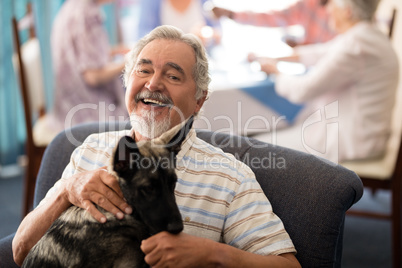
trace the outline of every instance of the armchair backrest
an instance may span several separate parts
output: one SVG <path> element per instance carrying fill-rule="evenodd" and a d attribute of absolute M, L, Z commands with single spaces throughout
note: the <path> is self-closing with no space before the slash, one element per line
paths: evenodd
<path fill-rule="evenodd" d="M 282 220 L 295 245 L 298 252 L 296 256 L 303 267 L 340 267 L 341 263 L 343 233 L 345 212 L 362 197 L 363 189 L 360 179 L 352 172 L 340 166 L 331 164 L 314 156 L 288 149 L 264 143 L 253 139 L 203 131 L 198 131 L 198 137 L 234 155 L 252 168 L 263 190 L 268 197 L 273 207 L 274 211 Z M 53 140 L 46 150 L 38 176 L 34 203 L 35 207 L 45 195 L 48 190 L 62 174 L 64 167 L 68 164 L 71 153 L 89 134 L 111 130 L 129 128 L 129 123 L 115 123 L 103 125 L 95 124 L 81 125 L 61 133 Z"/>

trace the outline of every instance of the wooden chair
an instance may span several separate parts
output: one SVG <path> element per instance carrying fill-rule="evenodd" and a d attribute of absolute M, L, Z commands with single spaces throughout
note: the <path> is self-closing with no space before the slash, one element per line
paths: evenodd
<path fill-rule="evenodd" d="M 397 10 L 395 7 L 392 12 L 391 18 L 389 26 L 388 36 L 391 40 L 393 36 L 393 35 L 395 20 L 396 20 Z"/>
<path fill-rule="evenodd" d="M 391 221 L 391 233 L 392 245 L 393 267 L 397 268 L 401 267 L 401 228 L 401 209 L 402 197 L 401 193 L 402 189 L 401 185 L 402 177 L 402 135 L 399 135 L 399 141 L 396 140 L 397 137 L 392 137 L 391 145 L 388 146 L 388 151 L 385 157 L 378 160 L 355 162 L 349 162 L 341 163 L 343 166 L 356 172 L 360 177 L 365 188 L 371 189 L 374 195 L 376 190 L 383 189 L 391 191 L 391 213 L 385 213 L 356 210 L 352 207 L 347 213 L 350 215 L 366 217 L 389 220 Z M 399 120 L 402 123 L 401 117 Z M 394 146 L 394 148 L 389 147 Z"/>
<path fill-rule="evenodd" d="M 386 35 L 387 35 L 390 40 L 392 40 L 394 32 L 395 22 L 397 14 L 397 9 L 391 5 L 387 4 L 382 5 L 380 4 L 375 18 L 376 24 L 381 31 Z"/>
<path fill-rule="evenodd" d="M 15 71 L 19 82 L 24 109 L 26 133 L 26 153 L 28 161 L 25 175 L 23 209 L 23 217 L 30 211 L 32 207 L 36 178 L 44 151 L 47 145 L 56 134 L 54 130 L 46 129 L 46 125 L 47 115 L 45 109 L 45 102 L 43 78 L 39 41 L 35 36 L 33 12 L 30 5 L 28 5 L 28 13 L 21 20 L 17 21 L 15 17 L 12 18 L 12 28 L 14 41 L 15 53 L 13 58 Z M 23 30 L 29 30 L 29 36 L 28 40 L 22 44 L 19 33 Z"/>

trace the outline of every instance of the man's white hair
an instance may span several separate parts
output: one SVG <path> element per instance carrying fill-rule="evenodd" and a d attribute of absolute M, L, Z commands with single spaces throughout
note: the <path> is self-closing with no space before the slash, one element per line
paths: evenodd
<path fill-rule="evenodd" d="M 376 10 L 380 1 L 381 0 L 333 0 L 336 5 L 343 8 L 349 7 L 352 13 L 352 19 L 354 19 L 358 21 L 369 21 L 373 20 Z"/>

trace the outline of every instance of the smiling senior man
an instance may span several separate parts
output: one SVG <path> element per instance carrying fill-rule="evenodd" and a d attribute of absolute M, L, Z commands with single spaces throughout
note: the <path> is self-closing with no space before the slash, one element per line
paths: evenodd
<path fill-rule="evenodd" d="M 61 178 L 49 192 L 40 205 L 27 215 L 20 225 L 13 241 L 14 258 L 17 264 L 21 264 L 31 248 L 43 235 L 55 219 L 72 204 L 85 209 L 101 224 L 107 220 L 105 216 L 95 208 L 96 204 L 113 213 L 120 220 L 133 211 L 124 200 L 116 179 L 105 170 L 105 166 L 108 162 L 116 142 L 124 135 L 132 135 L 136 141 L 155 138 L 199 112 L 207 96 L 209 80 L 207 58 L 201 43 L 192 35 L 185 35 L 179 30 L 170 26 L 160 26 L 138 42 L 128 57 L 124 77 L 126 88 L 126 103 L 133 129 L 91 135 L 74 153 Z M 294 254 L 296 250 L 280 219 L 273 213 L 272 208 L 250 169 L 229 155 L 197 138 L 194 129 L 191 129 L 181 146 L 181 150 L 178 154 L 176 172 L 179 178 L 175 191 L 176 198 L 184 223 L 184 231 L 176 235 L 165 232 L 159 233 L 142 242 L 141 248 L 145 255 L 145 261 L 153 267 L 301 267 Z M 218 160 L 223 165 L 208 165 L 211 159 Z"/>

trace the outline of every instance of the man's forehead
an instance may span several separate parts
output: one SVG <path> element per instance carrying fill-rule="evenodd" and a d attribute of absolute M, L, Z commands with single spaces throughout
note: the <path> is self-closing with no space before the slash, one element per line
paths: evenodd
<path fill-rule="evenodd" d="M 182 67 L 178 64 L 174 62 L 167 62 L 161 67 L 172 68 L 176 70 L 179 72 L 184 74 L 185 73 Z M 153 64 L 152 60 L 143 58 L 142 58 L 137 61 L 137 66 L 148 65 L 153 65 Z"/>
<path fill-rule="evenodd" d="M 141 51 L 138 56 L 136 64 L 143 63 L 155 64 L 159 61 L 163 61 L 163 64 L 171 63 L 181 65 L 186 62 L 193 64 L 195 63 L 195 53 L 190 45 L 178 40 L 156 39 L 147 44 Z"/>

